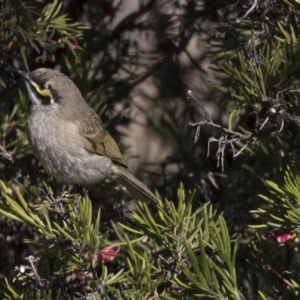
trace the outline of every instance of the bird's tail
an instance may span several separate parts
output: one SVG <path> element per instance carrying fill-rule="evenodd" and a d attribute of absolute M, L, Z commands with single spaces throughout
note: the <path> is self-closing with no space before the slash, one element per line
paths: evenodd
<path fill-rule="evenodd" d="M 118 169 L 119 176 L 115 179 L 126 188 L 132 196 L 138 200 L 145 201 L 147 202 L 149 200 L 153 201 L 158 204 L 158 200 L 152 192 L 147 188 L 145 184 L 144 184 L 140 181 L 133 175 L 129 172 L 128 172 L 126 168 L 120 167 Z"/>

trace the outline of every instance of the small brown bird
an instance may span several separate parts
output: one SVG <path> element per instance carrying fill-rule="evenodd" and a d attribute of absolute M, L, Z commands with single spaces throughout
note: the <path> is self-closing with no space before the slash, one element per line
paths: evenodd
<path fill-rule="evenodd" d="M 28 94 L 32 104 L 27 120 L 27 134 L 30 147 L 47 172 L 58 180 L 68 184 L 91 185 L 100 181 L 105 177 L 109 176 L 114 178 L 128 190 L 136 199 L 158 201 L 154 195 L 146 186 L 130 173 L 117 144 L 105 128 L 97 114 L 89 107 L 76 86 L 69 78 L 58 71 L 43 68 L 31 72 L 17 71 L 25 80 Z"/>

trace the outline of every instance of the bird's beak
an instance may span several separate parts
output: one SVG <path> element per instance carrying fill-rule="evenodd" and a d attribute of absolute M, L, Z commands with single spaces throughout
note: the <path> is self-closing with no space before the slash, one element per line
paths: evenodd
<path fill-rule="evenodd" d="M 21 70 L 11 69 L 12 72 L 22 77 L 25 81 L 30 82 L 31 82 L 30 78 L 29 77 L 29 72 L 23 71 Z"/>

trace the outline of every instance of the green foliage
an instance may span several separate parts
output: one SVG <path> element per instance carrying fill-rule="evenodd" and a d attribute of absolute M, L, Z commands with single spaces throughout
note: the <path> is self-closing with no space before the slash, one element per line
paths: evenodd
<path fill-rule="evenodd" d="M 261 208 L 258 210 L 252 212 L 256 217 L 260 217 L 265 222 L 259 227 L 266 227 L 268 226 L 276 228 L 283 228 L 291 230 L 291 231 L 296 230 L 295 234 L 297 237 L 299 233 L 300 219 L 299 205 L 300 191 L 300 179 L 298 171 L 292 171 L 289 167 L 285 175 L 284 179 L 284 183 L 280 186 L 274 182 L 270 181 L 266 181 L 268 186 L 270 195 L 268 196 L 264 195 L 260 195 L 267 205 L 265 209 Z"/>
<path fill-rule="evenodd" d="M 83 199 L 77 195 L 64 194 L 55 199 L 51 190 L 46 186 L 42 198 L 38 197 L 36 205 L 28 205 L 19 190 L 14 186 L 10 189 L 1 181 L 1 195 L 0 212 L 8 217 L 34 227 L 34 231 L 41 233 L 44 239 L 38 240 L 26 239 L 25 242 L 34 246 L 35 250 L 31 256 L 27 257 L 28 263 L 19 267 L 16 281 L 22 283 L 22 291 L 19 295 L 6 280 L 7 290 L 5 299 L 41 299 L 61 299 L 62 295 L 80 295 L 84 297 L 96 296 L 100 299 L 113 296 L 129 299 L 144 299 L 160 295 L 164 299 L 177 299 L 178 294 L 182 299 L 192 299 L 209 295 L 220 298 L 241 299 L 235 272 L 235 255 L 238 243 L 231 241 L 223 216 L 216 217 L 211 205 L 207 204 L 193 211 L 192 205 L 193 193 L 187 199 L 182 186 L 178 192 L 178 208 L 172 202 L 160 201 L 155 221 L 146 204 L 139 203 L 136 211 L 132 216 L 133 226 L 129 227 L 123 224 L 113 225 L 119 239 L 112 243 L 107 240 L 109 234 L 101 231 L 99 210 L 94 224 L 92 220 L 92 207 L 89 199 Z M 121 246 L 121 251 L 112 259 L 119 269 L 116 273 L 109 271 L 109 261 L 101 260 L 99 253 L 108 246 L 112 247 L 117 245 Z M 126 262 L 126 266 L 121 268 L 122 261 Z"/>
<path fill-rule="evenodd" d="M 72 49 L 70 42 L 68 42 L 68 37 L 79 38 L 82 36 L 82 30 L 85 28 L 78 22 L 70 23 L 66 15 L 60 15 L 62 3 L 56 0 L 46 6 L 38 13 L 35 7 L 28 5 L 26 1 L 15 0 L 17 1 L 9 1 L 2 5 L 2 11 L 0 17 L 0 26 L 1 30 L 0 43 L 0 47 L 2 63 L 10 60 L 16 55 L 21 57 L 26 69 L 29 70 L 29 67 L 26 52 L 27 48 L 32 48 L 38 53 L 43 52 L 44 59 L 47 60 L 47 55 L 53 54 L 54 50 L 59 47 L 67 46 Z M 55 59 L 55 57 L 50 58 L 48 55 L 48 59 Z M 0 82 L 4 83 L 2 78 Z"/>

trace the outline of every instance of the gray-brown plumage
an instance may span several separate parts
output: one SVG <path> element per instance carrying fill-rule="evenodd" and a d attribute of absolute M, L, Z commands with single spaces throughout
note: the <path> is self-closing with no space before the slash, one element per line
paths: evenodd
<path fill-rule="evenodd" d="M 39 69 L 29 73 L 18 71 L 25 79 L 28 93 L 32 103 L 27 122 L 28 141 L 33 151 L 47 172 L 58 180 L 70 184 L 92 185 L 107 176 L 115 177 L 136 199 L 158 201 L 151 191 L 128 171 L 127 166 L 115 141 L 104 127 L 98 115 L 89 107 L 76 86 L 68 77 L 57 71 L 50 69 Z"/>

